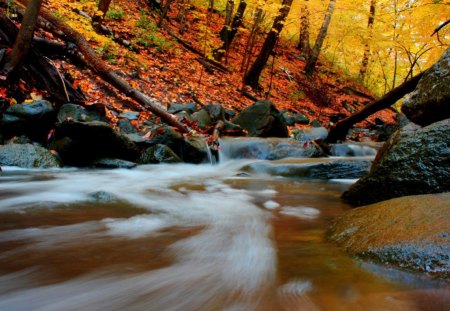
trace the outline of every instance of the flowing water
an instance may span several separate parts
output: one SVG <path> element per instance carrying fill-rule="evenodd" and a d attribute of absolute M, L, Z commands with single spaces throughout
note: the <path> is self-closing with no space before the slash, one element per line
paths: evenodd
<path fill-rule="evenodd" d="M 339 195 L 348 187 L 348 183 L 299 180 L 241 173 L 240 168 L 255 160 L 239 160 L 213 165 L 149 165 L 130 170 L 22 170 L 6 168 L 0 178 L 0 310 L 228 310 L 447 310 L 449 295 L 446 283 L 351 258 L 325 240 L 326 222 L 350 207 L 339 201 Z"/>

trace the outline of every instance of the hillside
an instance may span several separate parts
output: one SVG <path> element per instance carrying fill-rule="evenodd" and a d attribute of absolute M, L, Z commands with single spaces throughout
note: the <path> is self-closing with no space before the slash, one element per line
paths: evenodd
<path fill-rule="evenodd" d="M 112 30 L 113 34 L 99 34 L 94 31 L 89 20 L 96 12 L 95 1 L 66 1 L 48 1 L 43 7 L 84 36 L 102 59 L 110 65 L 116 73 L 137 89 L 165 106 L 175 102 L 180 103 L 194 102 L 198 104 L 219 103 L 229 110 L 240 111 L 258 99 L 271 99 L 278 109 L 301 113 L 327 127 L 338 120 L 358 110 L 374 97 L 368 91 L 337 70 L 330 67 L 325 59 L 321 58 L 315 74 L 310 78 L 301 71 L 306 63 L 290 40 L 282 39 L 276 46 L 275 57 L 271 57 L 260 80 L 261 90 L 253 90 L 242 84 L 241 63 L 249 33 L 248 29 L 240 29 L 228 55 L 220 67 L 209 61 L 211 48 L 219 45 L 219 33 L 225 20 L 220 10 L 209 12 L 202 4 L 190 4 L 183 26 L 185 31 L 180 35 L 181 21 L 179 17 L 182 6 L 178 3 L 173 4 L 160 28 L 156 26 L 160 18 L 157 10 L 148 5 L 147 1 L 132 1 L 118 0 L 114 1 L 103 23 L 106 28 Z M 85 96 L 85 105 L 101 104 L 105 106 L 112 123 L 117 122 L 117 115 L 126 110 L 140 110 L 137 105 L 103 81 L 88 69 L 56 57 L 53 62 L 59 69 Z M 394 111 L 386 110 L 375 115 L 359 126 L 369 127 L 377 123 L 392 123 Z M 23 85 L 20 90 L 27 98 L 40 92 L 45 96 L 45 90 L 35 90 L 33 85 Z M 39 37 L 55 40 L 51 34 L 39 28 L 37 33 Z M 9 100 L 20 96 L 3 90 L 0 94 Z M 148 113 L 140 113 L 140 119 L 135 124 L 145 121 L 149 117 Z M 262 32 L 258 37 L 256 54 L 265 36 Z M 194 52 L 206 54 L 205 58 Z"/>

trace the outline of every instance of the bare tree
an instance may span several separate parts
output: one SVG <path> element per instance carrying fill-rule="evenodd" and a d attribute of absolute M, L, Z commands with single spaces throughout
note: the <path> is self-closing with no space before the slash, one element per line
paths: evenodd
<path fill-rule="evenodd" d="M 318 35 L 314 46 L 307 61 L 305 68 L 305 73 L 311 76 L 315 69 L 319 54 L 320 54 L 322 47 L 324 41 L 330 24 L 332 15 L 334 11 L 336 0 L 330 0 L 324 20 Z"/>
<path fill-rule="evenodd" d="M 283 0 L 282 5 L 280 9 L 278 14 L 275 19 L 272 27 L 268 34 L 258 55 L 255 61 L 252 65 L 249 71 L 245 74 L 244 79 L 244 83 L 251 86 L 255 88 L 259 86 L 259 79 L 262 72 L 268 60 L 274 49 L 279 38 L 281 32 L 283 28 L 286 18 L 290 11 L 291 5 L 294 0 Z"/>

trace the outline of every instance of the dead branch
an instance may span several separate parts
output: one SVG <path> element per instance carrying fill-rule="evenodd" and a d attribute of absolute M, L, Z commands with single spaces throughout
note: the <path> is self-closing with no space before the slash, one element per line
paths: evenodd
<path fill-rule="evenodd" d="M 82 35 L 64 23 L 55 18 L 51 13 L 44 9 L 41 9 L 40 15 L 44 19 L 54 25 L 54 26 L 51 30 L 53 34 L 73 43 L 77 46 L 78 52 L 74 56 L 97 74 L 104 80 L 120 91 L 140 104 L 160 118 L 163 122 L 175 127 L 183 133 L 189 133 L 190 129 L 179 121 L 175 116 L 169 113 L 158 103 L 141 92 L 135 89 L 124 80 L 114 73 L 111 67 L 99 58 Z M 21 3 L 26 4 L 26 0 L 20 0 Z M 56 28 L 59 31 L 52 31 Z"/>
<path fill-rule="evenodd" d="M 389 107 L 400 99 L 407 94 L 413 91 L 417 85 L 419 81 L 426 71 L 425 71 L 398 86 L 387 93 L 381 98 L 367 105 L 361 110 L 342 120 L 337 123 L 330 131 L 328 136 L 326 140 L 327 143 L 334 143 L 340 140 L 344 140 L 347 133 L 350 128 L 355 124 L 362 121 L 372 114 L 381 110 Z"/>

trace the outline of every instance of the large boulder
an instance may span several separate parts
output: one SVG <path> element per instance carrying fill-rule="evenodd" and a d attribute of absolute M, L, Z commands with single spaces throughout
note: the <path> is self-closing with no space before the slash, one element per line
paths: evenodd
<path fill-rule="evenodd" d="M 0 124 L 6 138 L 14 136 L 25 135 L 37 141 L 44 141 L 49 131 L 53 126 L 56 113 L 51 103 L 45 100 L 40 100 L 30 103 L 16 104 L 8 107 L 4 113 Z"/>
<path fill-rule="evenodd" d="M 354 255 L 411 270 L 415 270 L 432 273 L 442 277 L 448 277 L 450 270 L 450 214 L 450 193 L 443 193 L 397 198 L 351 210 L 333 220 L 328 233 L 329 238 Z"/>
<path fill-rule="evenodd" d="M 7 145 L 0 145 L 0 166 L 15 166 L 23 168 L 45 168 L 60 167 L 60 162 L 58 158 L 51 153 L 46 149 L 42 147 L 29 144 L 9 144 Z"/>
<path fill-rule="evenodd" d="M 450 118 L 417 130 L 409 132 L 405 129 L 396 132 L 379 151 L 369 174 L 362 178 L 343 194 L 343 198 L 353 204 L 358 205 L 368 204 L 396 197 L 418 194 L 437 193 L 450 191 Z"/>
<path fill-rule="evenodd" d="M 249 136 L 258 137 L 288 137 L 288 131 L 284 119 L 273 103 L 267 99 L 263 101 L 259 101 L 243 110 L 234 118 L 233 123 L 237 124 L 247 131 Z"/>
<path fill-rule="evenodd" d="M 74 121 L 65 121 L 56 125 L 54 141 L 51 146 L 58 152 L 65 164 L 80 166 L 89 165 L 96 160 L 103 158 L 116 158 L 131 161 L 136 160 L 139 155 L 139 151 L 136 145 L 131 142 L 127 137 L 116 132 L 109 124 L 99 121 L 80 122 Z"/>
<path fill-rule="evenodd" d="M 163 125 L 154 130 L 153 139 L 152 137 L 151 141 L 153 145 L 160 144 L 168 146 L 171 149 L 185 162 L 198 164 L 204 161 L 208 158 L 207 150 L 208 152 L 206 140 L 191 138 L 187 138 L 183 137 L 183 135 L 176 131 L 171 127 Z"/>
<path fill-rule="evenodd" d="M 420 80 L 416 88 L 404 101 L 402 107 L 402 112 L 412 121 L 420 125 L 425 126 L 438 121 L 450 118 L 450 48 L 448 48 L 439 61 L 428 71 L 424 75 Z"/>

